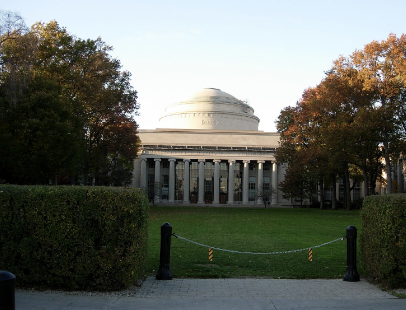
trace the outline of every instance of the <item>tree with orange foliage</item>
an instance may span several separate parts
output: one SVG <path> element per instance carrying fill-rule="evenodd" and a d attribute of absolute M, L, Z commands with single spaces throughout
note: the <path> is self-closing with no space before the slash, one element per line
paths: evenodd
<path fill-rule="evenodd" d="M 405 147 L 406 125 L 406 35 L 399 38 L 391 34 L 386 41 L 379 42 L 375 41 L 365 46 L 363 50 L 354 52 L 349 58 L 341 57 L 336 60 L 331 70 L 326 73 L 326 77 L 314 88 L 308 88 L 294 108 L 288 108 L 282 111 L 277 123 L 281 137 L 280 148 L 277 152 L 277 159 L 293 166 L 286 171 L 288 180 L 301 171 L 320 180 L 325 179 L 327 174 L 334 180 L 336 174 L 343 179 L 345 191 L 344 206 L 350 209 L 350 179 L 357 179 L 357 171 L 361 171 L 364 184 L 364 191 L 366 196 L 373 190 L 381 172 L 383 158 L 386 169 L 388 194 L 392 192 L 392 161 L 397 160 Z M 285 191 L 293 193 L 288 187 L 296 182 L 289 181 L 282 184 Z"/>
<path fill-rule="evenodd" d="M 350 191 L 350 179 L 355 179 L 359 177 L 354 167 L 362 167 L 361 163 L 369 160 L 369 154 L 364 151 L 377 148 L 377 142 L 374 147 L 368 140 L 363 140 L 367 132 L 360 127 L 360 118 L 368 109 L 370 102 L 367 95 L 361 92 L 361 84 L 352 83 L 342 75 L 331 69 L 326 75 L 322 82 L 314 88 L 307 89 L 303 94 L 302 98 L 297 104 L 296 108 L 291 108 L 290 122 L 280 122 L 278 129 L 281 133 L 281 148 L 277 151 L 279 159 L 291 165 L 295 160 L 294 167 L 301 163 L 302 171 L 306 171 L 318 180 L 321 199 L 323 191 L 323 182 L 334 185 L 336 176 L 340 176 L 343 180 L 344 186 L 344 206 L 349 210 L 351 206 Z M 332 207 L 335 208 L 335 186 L 332 186 L 333 192 Z M 289 150 L 290 154 L 295 154 L 295 158 L 283 156 Z M 288 169 L 289 174 L 293 169 Z"/>
<path fill-rule="evenodd" d="M 386 170 L 387 192 L 392 194 L 392 161 L 398 159 L 401 152 L 404 147 L 406 123 L 405 113 L 405 106 L 406 74 L 406 37 L 404 34 L 398 39 L 395 34 L 390 34 L 388 39 L 380 42 L 374 41 L 366 45 L 363 50 L 354 52 L 351 57 L 352 67 L 356 69 L 363 81 L 363 90 L 373 94 L 372 105 L 379 114 L 380 140 L 382 144 Z"/>

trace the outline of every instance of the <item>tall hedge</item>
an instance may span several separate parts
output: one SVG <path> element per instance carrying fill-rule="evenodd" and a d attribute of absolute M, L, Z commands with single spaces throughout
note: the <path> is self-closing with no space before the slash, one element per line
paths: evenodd
<path fill-rule="evenodd" d="M 406 285 L 406 195 L 402 194 L 371 196 L 365 199 L 361 210 L 362 230 L 359 237 L 361 262 L 363 268 L 369 277 L 388 288 L 394 288 L 401 287 Z"/>
<path fill-rule="evenodd" d="M 103 187 L 39 186 L 24 186 L 0 185 L 0 269 L 9 271 L 16 275 L 18 285 L 23 286 L 75 290 L 116 290 L 131 286 L 143 275 L 147 249 L 148 199 L 143 191 L 131 189 Z"/>

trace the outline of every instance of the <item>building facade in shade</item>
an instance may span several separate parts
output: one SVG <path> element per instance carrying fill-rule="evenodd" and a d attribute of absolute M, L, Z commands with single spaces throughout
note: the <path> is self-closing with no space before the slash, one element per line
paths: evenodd
<path fill-rule="evenodd" d="M 133 187 L 146 189 L 150 199 L 157 203 L 172 203 L 218 205 L 225 204 L 261 204 L 265 203 L 276 206 L 308 204 L 319 201 L 321 196 L 315 196 L 309 201 L 287 200 L 282 197 L 282 193 L 278 188 L 278 184 L 284 180 L 285 166 L 277 163 L 275 159 L 275 152 L 279 145 L 279 133 L 258 131 L 259 119 L 254 113 L 254 109 L 248 104 L 223 91 L 213 88 L 206 88 L 192 95 L 188 100 L 169 105 L 160 120 L 162 128 L 151 130 L 139 130 L 141 145 L 139 154 L 134 163 L 133 180 Z M 405 166 L 403 156 L 394 167 L 392 178 L 395 182 L 395 192 L 404 192 L 406 187 L 405 176 Z M 352 189 L 351 198 L 354 202 L 365 196 L 363 182 L 354 184 L 350 180 Z M 344 185 L 341 179 L 335 185 L 336 199 L 341 202 L 344 200 Z M 368 194 L 379 193 L 386 193 L 386 187 L 378 182 L 376 189 L 370 188 Z M 324 190 L 324 199 L 327 203 L 332 200 L 333 188 L 327 186 Z"/>
<path fill-rule="evenodd" d="M 162 128 L 151 130 L 139 130 L 141 145 L 138 157 L 134 162 L 133 187 L 144 188 L 148 193 L 149 198 L 157 203 L 210 204 L 216 205 L 227 204 L 262 204 L 266 202 L 271 205 L 290 204 L 290 202 L 283 199 L 277 188 L 284 175 L 284 167 L 277 163 L 274 156 L 279 140 L 279 133 L 258 131 L 259 118 L 254 115 L 254 110 L 251 106 L 227 93 L 215 88 L 207 88 L 198 92 L 187 100 L 169 106 L 160 120 Z"/>

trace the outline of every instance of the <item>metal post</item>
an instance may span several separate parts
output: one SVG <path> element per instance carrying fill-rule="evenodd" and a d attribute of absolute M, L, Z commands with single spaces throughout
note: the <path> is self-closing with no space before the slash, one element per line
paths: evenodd
<path fill-rule="evenodd" d="M 352 226 L 350 226 L 346 229 L 347 247 L 347 267 L 346 272 L 344 276 L 344 281 L 355 282 L 360 280 L 360 277 L 357 271 L 356 260 L 356 251 L 357 235 L 357 231 L 356 227 Z"/>
<path fill-rule="evenodd" d="M 157 281 L 158 280 L 172 280 L 172 276 L 170 270 L 170 249 L 172 232 L 172 228 L 170 224 L 168 223 L 164 223 L 161 227 L 161 237 L 160 260 L 160 264 L 159 268 L 158 273 L 156 276 Z"/>
<path fill-rule="evenodd" d="M 16 276 L 11 273 L 7 271 L 0 271 L 0 309 L 3 310 L 15 310 L 15 290 Z"/>

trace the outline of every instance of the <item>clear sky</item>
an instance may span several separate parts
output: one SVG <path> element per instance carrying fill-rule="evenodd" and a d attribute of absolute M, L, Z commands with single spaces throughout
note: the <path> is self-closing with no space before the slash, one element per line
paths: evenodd
<path fill-rule="evenodd" d="M 62 1 L 48 0 L 13 0 L 0 3 L 0 10 L 8 10 L 19 13 L 29 26 L 38 21 L 47 22 L 55 20 L 69 32 L 82 39 L 95 39 L 100 36 L 106 43 L 114 48 L 112 55 L 120 60 L 124 69 L 132 72 L 132 84 L 137 91 L 141 108 L 136 119 L 141 129 L 159 128 L 159 119 L 167 105 L 186 99 L 195 92 L 207 87 L 218 88 L 242 100 L 248 100 L 261 120 L 258 130 L 275 131 L 275 121 L 283 108 L 296 103 L 306 88 L 316 86 L 335 60 L 341 55 L 347 56 L 357 49 L 374 40 L 385 40 L 391 32 L 399 36 L 406 31 L 406 0 L 342 0 L 338 1 L 324 0 L 291 1 L 287 0 L 170 0 L 79 0 Z"/>

